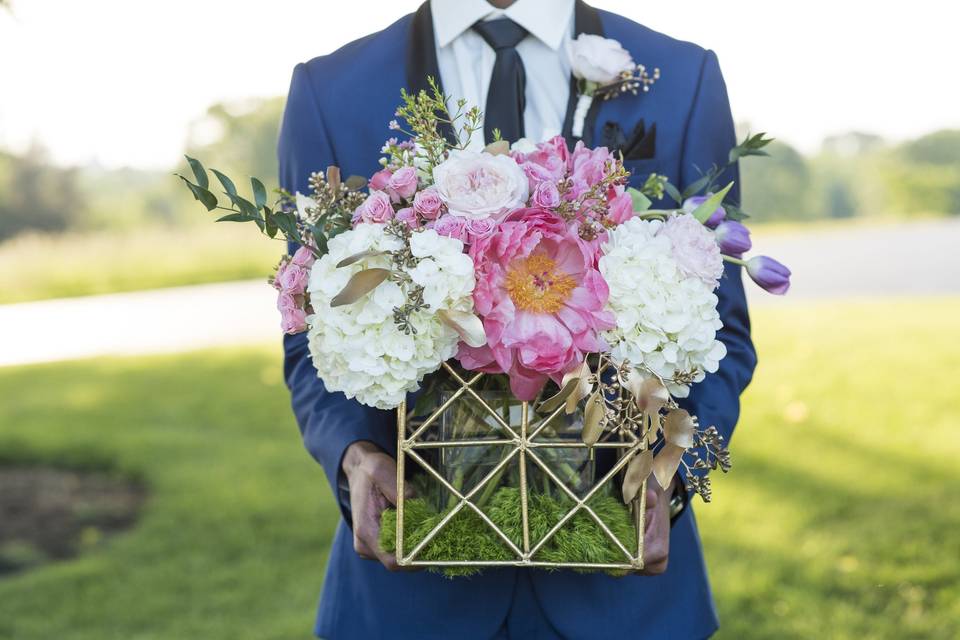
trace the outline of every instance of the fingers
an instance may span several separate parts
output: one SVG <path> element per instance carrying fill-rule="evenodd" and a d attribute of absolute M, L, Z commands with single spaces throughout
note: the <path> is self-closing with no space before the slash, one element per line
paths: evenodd
<path fill-rule="evenodd" d="M 652 488 L 648 485 L 646 497 L 646 504 L 644 542 L 644 568 L 640 573 L 644 575 L 658 575 L 664 573 L 668 567 L 670 532 L 669 510 L 669 502 L 666 498 L 666 494 L 658 488 Z"/>

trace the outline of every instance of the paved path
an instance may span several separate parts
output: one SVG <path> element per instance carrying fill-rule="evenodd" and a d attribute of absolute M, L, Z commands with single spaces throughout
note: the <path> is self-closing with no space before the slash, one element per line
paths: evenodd
<path fill-rule="evenodd" d="M 210 346 L 280 341 L 279 320 L 273 291 L 261 280 L 257 280 L 0 306 L 0 366 L 107 355 L 124 355 L 183 351 Z M 774 256 L 793 269 L 792 289 L 784 299 L 768 295 L 747 282 L 751 305 L 800 304 L 816 299 L 943 294 L 960 295 L 960 219 L 954 220 L 764 236 L 754 239 L 758 252 Z"/>

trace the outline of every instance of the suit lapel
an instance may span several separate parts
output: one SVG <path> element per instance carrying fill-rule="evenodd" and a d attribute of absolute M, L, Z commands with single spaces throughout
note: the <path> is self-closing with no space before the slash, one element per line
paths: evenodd
<path fill-rule="evenodd" d="M 598 11 L 581 0 L 577 0 L 575 4 L 574 17 L 574 38 L 583 33 L 601 36 L 605 35 Z M 571 74 L 568 102 L 564 120 L 563 135 L 569 145 L 573 146 L 579 139 L 572 135 L 573 118 L 578 98 L 577 80 Z M 584 124 L 582 139 L 585 145 L 591 146 L 593 142 L 595 125 L 602 100 L 594 100 L 587 114 Z"/>
<path fill-rule="evenodd" d="M 407 48 L 406 81 L 408 93 L 415 94 L 423 90 L 430 91 L 428 77 L 433 77 L 443 94 L 443 86 L 437 59 L 435 39 L 430 2 L 426 0 L 418 9 L 413 16 L 410 32 L 410 38 Z M 450 140 L 454 140 L 452 128 L 446 123 L 441 123 L 440 127 L 443 134 Z"/>

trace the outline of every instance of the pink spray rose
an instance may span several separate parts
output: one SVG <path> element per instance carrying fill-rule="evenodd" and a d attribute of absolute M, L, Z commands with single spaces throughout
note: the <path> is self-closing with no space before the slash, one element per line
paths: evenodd
<path fill-rule="evenodd" d="M 416 191 L 418 184 L 416 170 L 412 167 L 402 167 L 392 174 L 387 185 L 386 190 L 397 203 L 402 199 L 408 199 L 412 197 Z"/>
<path fill-rule="evenodd" d="M 388 221 L 392 218 L 394 213 L 391 200 L 388 194 L 382 191 L 372 190 L 367 198 L 358 208 L 354 217 L 368 223 L 384 223 Z"/>
<path fill-rule="evenodd" d="M 291 262 L 296 265 L 308 269 L 315 263 L 315 256 L 313 252 L 309 247 L 302 246 L 292 255 Z"/>
<path fill-rule="evenodd" d="M 450 215 L 445 215 L 432 223 L 432 228 L 440 235 L 458 239 L 464 242 L 467 242 L 466 220 L 462 217 Z"/>
<path fill-rule="evenodd" d="M 395 219 L 406 224 L 408 226 L 413 229 L 419 227 L 419 222 L 416 213 L 413 208 L 407 207 L 397 211 L 396 214 Z"/>
<path fill-rule="evenodd" d="M 489 238 L 495 231 L 498 225 L 492 218 L 482 218 L 480 219 L 468 219 L 465 224 L 464 227 L 468 242 L 473 243 L 482 239 Z"/>
<path fill-rule="evenodd" d="M 281 291 L 295 295 L 304 294 L 309 278 L 309 269 L 300 266 L 292 262 L 285 262 L 285 268 L 279 270 L 275 279 L 275 284 L 279 284 Z"/>
<path fill-rule="evenodd" d="M 549 377 L 559 382 L 563 374 L 582 362 L 586 354 L 607 349 L 599 333 L 616 325 L 612 314 L 604 309 L 610 291 L 596 267 L 597 255 L 557 214 L 541 209 L 532 208 L 515 211 L 501 224 L 496 235 L 477 241 L 469 250 L 477 269 L 477 283 L 474 293 L 475 309 L 482 319 L 489 344 L 476 349 L 461 343 L 458 358 L 467 369 L 509 374 L 512 393 L 522 400 L 533 400 Z"/>
<path fill-rule="evenodd" d="M 426 220 L 433 220 L 437 218 L 443 207 L 443 203 L 435 188 L 429 187 L 416 193 L 413 202 L 413 208 L 420 216 Z"/>
<path fill-rule="evenodd" d="M 306 313 L 299 302 L 297 297 L 286 291 L 283 291 L 279 294 L 277 306 L 281 314 L 281 327 L 284 333 L 289 334 L 294 334 L 302 332 L 307 329 L 306 318 Z M 298 299 L 302 299 L 301 295 Z"/>
<path fill-rule="evenodd" d="M 551 181 L 545 181 L 538 184 L 533 192 L 531 200 L 531 205 L 543 209 L 555 209 L 561 202 L 559 191 L 555 183 Z"/>
<path fill-rule="evenodd" d="M 382 191 L 386 189 L 390 181 L 392 173 L 389 169 L 382 169 L 374 174 L 370 179 L 369 186 L 371 190 Z"/>

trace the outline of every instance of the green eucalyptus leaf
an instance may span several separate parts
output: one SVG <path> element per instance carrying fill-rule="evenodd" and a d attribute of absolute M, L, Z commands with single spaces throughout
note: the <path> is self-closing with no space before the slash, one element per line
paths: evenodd
<path fill-rule="evenodd" d="M 275 238 L 277 233 L 278 229 L 275 218 L 276 216 L 271 213 L 267 211 L 264 216 L 266 234 L 271 238 Z"/>
<path fill-rule="evenodd" d="M 666 193 L 672 200 L 678 204 L 682 204 L 683 199 L 682 195 L 675 185 L 667 181 L 664 185 L 664 189 Z"/>
<path fill-rule="evenodd" d="M 638 190 L 632 187 L 627 189 L 632 201 L 632 208 L 634 212 L 643 212 L 649 209 L 652 203 L 652 202 L 648 197 Z"/>
<path fill-rule="evenodd" d="M 202 164 L 197 160 L 185 155 L 185 157 L 189 164 L 195 176 L 197 185 L 204 189 L 209 189 L 209 178 Z"/>
<path fill-rule="evenodd" d="M 177 174 L 179 178 L 183 181 L 190 190 L 197 201 L 198 200 L 209 211 L 216 209 L 219 203 L 217 197 L 205 188 L 194 184 L 181 175 Z"/>
<path fill-rule="evenodd" d="M 222 216 L 215 221 L 217 222 L 247 222 L 253 219 L 242 213 L 233 213 Z"/>
<path fill-rule="evenodd" d="M 706 222 L 714 211 L 722 204 L 724 198 L 735 183 L 731 182 L 728 185 L 718 192 L 712 195 L 693 211 L 692 214 L 696 219 L 702 223 Z"/>
<path fill-rule="evenodd" d="M 255 204 L 258 209 L 262 208 L 266 205 L 267 197 L 267 192 L 263 183 L 255 177 L 251 177 L 251 182 Z"/>
<path fill-rule="evenodd" d="M 228 195 L 233 196 L 237 196 L 237 190 L 235 185 L 231 179 L 216 169 L 210 169 L 218 179 Z"/>
<path fill-rule="evenodd" d="M 682 195 L 678 202 L 682 203 L 686 199 L 695 195 L 705 188 L 710 183 L 713 178 L 709 171 L 707 174 L 690 184 L 683 190 Z"/>

